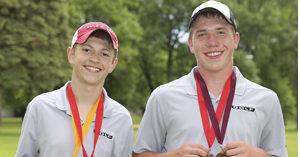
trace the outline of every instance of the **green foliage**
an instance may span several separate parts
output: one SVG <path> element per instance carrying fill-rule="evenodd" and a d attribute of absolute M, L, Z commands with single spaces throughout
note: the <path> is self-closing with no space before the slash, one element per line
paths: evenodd
<path fill-rule="evenodd" d="M 33 97 L 43 92 L 52 90 L 58 87 L 70 78 L 71 73 L 70 72 L 71 69 L 66 56 L 66 48 L 69 41 L 69 33 L 68 24 L 65 20 L 69 17 L 66 11 L 67 0 L 40 1 L 18 0 L 10 1 L 0 0 L 0 84 L 0 88 L 4 88 L 5 101 L 4 106 L 16 109 L 20 108 L 24 108 Z"/>
<path fill-rule="evenodd" d="M 245 78 L 246 78 L 254 82 L 259 84 L 262 82 L 260 76 L 259 78 L 258 74 L 260 71 L 257 66 L 255 62 L 254 62 L 252 58 L 253 56 L 248 54 L 245 52 L 238 49 L 239 50 L 235 50 L 234 55 L 234 66 L 237 66 Z"/>
<path fill-rule="evenodd" d="M 69 0 L 40 1 L 22 0 L 0 0 L 0 89 L 4 88 L 5 105 L 15 109 L 20 106 L 24 106 L 36 95 L 59 87 L 71 77 L 71 67 L 67 61 L 66 50 L 70 43 L 73 33 L 84 23 L 92 21 L 100 21 L 109 25 L 117 34 L 119 41 L 119 61 L 115 71 L 106 78 L 105 87 L 111 97 L 121 103 L 129 109 L 135 111 L 143 111 L 147 100 L 151 92 L 158 86 L 178 78 L 188 73 L 196 63 L 194 55 L 190 53 L 187 41 L 182 42 L 183 37 L 188 31 L 188 23 L 193 10 L 204 1 L 188 0 L 183 1 L 169 0 L 139 0 L 135 1 L 127 0 L 117 0 L 113 2 L 109 0 Z M 237 29 L 241 37 L 239 47 L 234 54 L 234 65 L 238 66 L 246 78 L 271 89 L 277 93 L 280 100 L 285 118 L 296 118 L 296 111 L 298 91 L 298 45 L 298 28 L 297 1 L 271 0 L 253 0 L 249 1 L 229 0 L 221 0 L 230 7 L 235 16 L 237 24 Z"/>
<path fill-rule="evenodd" d="M 195 59 L 189 51 L 187 45 L 179 42 L 179 39 L 183 37 L 184 33 L 187 32 L 187 27 L 190 15 L 192 11 L 191 9 L 195 1 L 191 0 L 180 2 L 173 0 L 167 0 L 163 1 L 157 0 L 153 1 L 139 0 L 139 6 L 134 10 L 139 16 L 140 25 L 144 28 L 143 41 L 138 44 L 139 53 L 136 59 L 139 73 L 138 76 L 140 78 L 137 83 L 138 84 L 135 95 L 139 98 L 143 98 L 141 102 L 136 104 L 141 111 L 143 111 L 147 100 L 151 92 L 158 86 L 173 80 L 189 72 L 192 66 L 195 65 Z"/>
<path fill-rule="evenodd" d="M 298 72 L 297 74 L 298 68 L 298 52 L 298 30 L 297 11 L 297 1 L 272 0 L 236 1 L 227 0 L 223 2 L 228 4 L 231 8 L 235 16 L 239 34 L 240 32 L 241 38 L 239 45 L 239 51 L 243 51 L 247 53 L 248 56 L 252 56 L 255 64 L 259 71 L 255 70 L 259 77 L 259 83 L 264 86 L 273 90 L 277 93 L 280 100 L 285 118 L 295 117 L 297 110 L 296 111 L 298 92 Z M 252 80 L 251 77 L 248 79 Z"/>

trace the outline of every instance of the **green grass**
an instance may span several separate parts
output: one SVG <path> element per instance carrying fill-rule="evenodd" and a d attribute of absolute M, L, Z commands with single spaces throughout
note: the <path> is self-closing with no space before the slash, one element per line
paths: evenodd
<path fill-rule="evenodd" d="M 298 130 L 296 128 L 296 123 L 291 121 L 287 121 L 287 126 L 285 127 L 286 133 L 286 137 L 287 149 L 289 157 L 297 157 L 298 155 Z"/>
<path fill-rule="evenodd" d="M 133 144 L 135 142 L 135 138 L 139 125 L 142 118 L 141 116 L 134 115 L 130 116 L 132 117 L 133 125 Z"/>
<path fill-rule="evenodd" d="M 0 128 L 0 157 L 12 157 L 15 155 L 20 134 L 21 130 L 21 118 L 2 118 L 2 122 L 3 124 Z M 298 132 L 296 128 L 296 123 L 288 120 L 286 128 L 286 133 L 287 149 L 289 157 L 297 157 L 298 155 Z M 132 115 L 133 122 L 134 136 L 134 141 L 135 139 L 136 133 L 138 129 L 140 121 L 141 121 L 141 117 L 136 115 Z"/>
<path fill-rule="evenodd" d="M 15 155 L 19 138 L 21 131 L 21 125 L 22 121 L 21 118 L 2 118 L 2 125 L 0 128 L 0 156 L 3 157 L 12 157 Z"/>

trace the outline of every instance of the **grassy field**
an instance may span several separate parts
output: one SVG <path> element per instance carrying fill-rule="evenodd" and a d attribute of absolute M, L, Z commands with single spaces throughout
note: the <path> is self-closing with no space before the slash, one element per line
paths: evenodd
<path fill-rule="evenodd" d="M 15 154 L 17 148 L 18 140 L 20 135 L 21 129 L 21 118 L 3 118 L 2 120 L 3 124 L 0 128 L 0 157 L 13 157 Z M 296 129 L 296 123 L 290 122 L 288 122 L 286 128 L 286 133 L 287 149 L 289 157 L 297 157 L 298 155 L 298 132 Z M 133 115 L 132 118 L 133 118 L 134 128 L 134 137 L 135 137 L 141 118 L 142 117 L 138 116 Z"/>
<path fill-rule="evenodd" d="M 289 157 L 298 157 L 298 130 L 296 130 L 296 123 L 295 123 L 288 121 L 287 124 L 286 129 L 285 127 L 286 133 L 286 137 L 287 149 Z"/>
<path fill-rule="evenodd" d="M 15 155 L 19 138 L 21 130 L 21 125 L 22 121 L 21 118 L 2 118 L 2 125 L 0 128 L 0 157 L 12 157 Z"/>

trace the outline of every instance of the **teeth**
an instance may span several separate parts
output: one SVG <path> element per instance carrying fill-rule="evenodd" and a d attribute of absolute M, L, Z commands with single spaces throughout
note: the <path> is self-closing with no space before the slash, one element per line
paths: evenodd
<path fill-rule="evenodd" d="M 220 52 L 212 52 L 214 53 L 209 53 L 206 55 L 211 56 L 213 57 L 214 56 L 220 55 L 222 53 Z"/>
<path fill-rule="evenodd" d="M 86 66 L 86 68 L 92 71 L 100 71 L 100 69 L 92 67 Z"/>

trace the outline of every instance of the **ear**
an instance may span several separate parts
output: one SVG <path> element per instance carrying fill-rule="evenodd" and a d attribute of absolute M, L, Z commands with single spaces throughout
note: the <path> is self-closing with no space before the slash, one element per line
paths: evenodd
<path fill-rule="evenodd" d="M 240 38 L 240 36 L 238 32 L 236 32 L 234 38 L 234 49 L 237 49 L 238 47 L 239 42 Z"/>
<path fill-rule="evenodd" d="M 74 62 L 74 54 L 75 56 L 74 51 L 71 47 L 68 47 L 67 52 L 68 59 L 71 64 L 75 63 Z"/>
<path fill-rule="evenodd" d="M 109 72 L 110 73 L 112 73 L 116 66 L 118 62 L 118 58 L 115 58 L 110 67 Z"/>
<path fill-rule="evenodd" d="M 190 41 L 190 37 L 188 40 L 189 46 L 191 53 L 195 54 L 194 53 L 193 44 L 191 40 Z"/>

